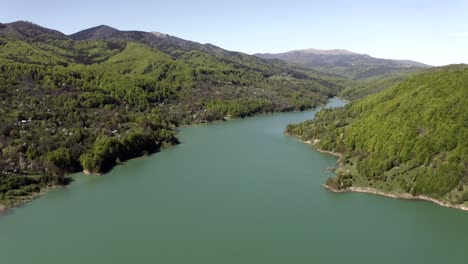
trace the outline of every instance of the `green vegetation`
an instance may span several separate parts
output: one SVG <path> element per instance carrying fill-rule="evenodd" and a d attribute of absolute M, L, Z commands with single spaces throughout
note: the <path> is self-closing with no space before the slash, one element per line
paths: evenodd
<path fill-rule="evenodd" d="M 316 146 L 321 149 L 341 153 L 340 168 L 335 179 L 329 180 L 330 185 L 335 188 L 343 188 L 351 186 L 365 187 L 369 186 L 393 193 L 410 193 L 414 195 L 424 195 L 452 203 L 459 203 L 467 201 L 466 187 L 468 182 L 468 69 L 465 65 L 458 65 L 429 70 L 425 73 L 417 74 L 377 94 L 352 103 L 343 108 L 320 111 L 314 120 L 295 125 L 288 125 L 287 133 L 296 135 L 303 140 L 316 140 Z"/>
<path fill-rule="evenodd" d="M 23 201 L 48 186 L 64 184 L 68 181 L 65 174 L 85 170 L 92 173 L 104 173 L 120 162 L 143 155 L 153 153 L 164 147 L 177 143 L 176 130 L 177 125 L 205 122 L 222 119 L 227 116 L 240 117 L 266 112 L 299 110 L 325 103 L 328 97 L 335 95 L 343 88 L 343 79 L 320 75 L 315 72 L 289 66 L 283 63 L 273 63 L 243 54 L 224 51 L 217 47 L 217 54 L 176 46 L 181 40 L 166 49 L 156 49 L 150 45 L 130 41 L 126 38 L 107 40 L 74 40 L 58 32 L 42 28 L 31 23 L 17 22 L 0 26 L 0 204 L 9 205 Z"/>
<path fill-rule="evenodd" d="M 403 81 L 410 76 L 417 73 L 426 70 L 423 68 L 410 67 L 406 68 L 401 68 L 392 72 L 357 80 L 355 82 L 351 83 L 342 91 L 339 94 L 340 97 L 350 100 L 354 100 L 358 99 L 363 98 L 369 95 L 375 94 L 388 88 L 398 83 Z"/>

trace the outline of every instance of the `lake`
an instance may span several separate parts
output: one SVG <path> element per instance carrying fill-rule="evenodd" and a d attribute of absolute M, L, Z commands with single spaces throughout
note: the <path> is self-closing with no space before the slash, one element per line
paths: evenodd
<path fill-rule="evenodd" d="M 317 110 L 301 112 L 273 114 L 181 129 L 179 136 L 182 143 L 152 156 L 129 161 L 103 176 L 74 175 L 75 180 L 70 186 L 52 191 L 23 207 L 11 210 L 9 214 L 0 216 L 0 263 L 10 264 L 97 263 L 103 264 L 134 263 L 201 263 L 205 264 L 256 263 L 464 263 L 468 260 L 468 212 L 438 206 L 428 202 L 400 200 L 360 193 L 329 193 L 320 184 L 333 175 L 326 170 L 337 162 L 335 157 L 315 151 L 311 147 L 283 134 L 286 124 L 312 119 Z M 344 105 L 343 101 L 331 99 L 327 107 Z"/>

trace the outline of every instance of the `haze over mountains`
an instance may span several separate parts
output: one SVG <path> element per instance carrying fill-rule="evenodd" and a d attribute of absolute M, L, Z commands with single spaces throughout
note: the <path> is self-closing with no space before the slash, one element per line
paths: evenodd
<path fill-rule="evenodd" d="M 375 58 L 365 54 L 360 54 L 341 49 L 326 50 L 312 49 L 306 49 L 302 50 L 296 50 L 283 53 L 278 53 L 274 54 L 268 53 L 260 53 L 253 55 L 265 59 L 278 59 L 289 62 L 299 64 L 304 66 L 321 70 L 325 72 L 333 73 L 343 75 L 355 79 L 362 79 L 372 77 L 378 75 L 387 74 L 398 71 L 402 69 L 407 70 L 412 70 L 420 68 L 425 68 L 430 66 L 421 63 L 409 60 L 401 60 L 383 59 Z"/>

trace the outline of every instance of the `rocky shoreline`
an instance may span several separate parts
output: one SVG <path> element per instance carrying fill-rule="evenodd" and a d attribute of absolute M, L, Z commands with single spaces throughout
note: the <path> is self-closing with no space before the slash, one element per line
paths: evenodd
<path fill-rule="evenodd" d="M 315 146 L 315 150 L 322 153 L 325 153 L 333 155 L 339 158 L 343 157 L 341 153 L 334 152 L 332 151 L 322 150 L 316 147 Z M 314 146 L 321 140 L 318 139 L 314 139 L 316 140 L 301 141 L 304 142 L 306 144 L 308 144 Z"/>
<path fill-rule="evenodd" d="M 468 211 L 468 206 L 464 205 L 451 204 L 437 199 L 426 196 L 414 196 L 408 193 L 401 193 L 401 194 L 385 192 L 374 188 L 368 187 L 349 187 L 342 189 L 336 189 L 329 186 L 325 184 L 321 185 L 330 191 L 336 193 L 351 192 L 366 193 L 384 196 L 398 199 L 413 200 L 419 200 L 428 201 L 441 206 L 467 211 Z"/>
<path fill-rule="evenodd" d="M 92 175 L 101 176 L 104 174 L 102 173 L 96 172 L 92 172 L 88 170 L 83 170 L 83 173 L 86 175 Z"/>
<path fill-rule="evenodd" d="M 397 199 L 414 200 L 419 200 L 431 202 L 438 205 L 445 207 L 468 211 L 468 206 L 460 204 L 453 204 L 449 203 L 430 197 L 421 195 L 417 196 L 407 193 L 402 193 L 400 194 L 387 192 L 373 188 L 369 187 L 349 187 L 342 189 L 336 189 L 324 184 L 321 185 L 330 191 L 337 193 L 348 192 L 352 192 L 367 193 L 371 194 L 384 196 Z M 314 147 L 316 151 L 333 155 L 340 159 L 342 156 L 342 154 L 331 151 L 327 151 Z M 321 140 L 316 139 L 314 140 L 306 140 L 308 141 L 300 140 L 304 143 L 314 146 Z M 340 160 L 337 161 L 338 167 L 340 164 Z"/>

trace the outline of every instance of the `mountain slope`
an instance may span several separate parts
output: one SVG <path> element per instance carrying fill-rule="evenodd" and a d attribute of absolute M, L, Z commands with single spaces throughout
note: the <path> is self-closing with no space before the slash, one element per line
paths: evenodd
<path fill-rule="evenodd" d="M 426 68 L 428 66 L 421 63 L 407 60 L 395 60 L 374 58 L 368 55 L 363 54 L 359 54 L 345 50 L 328 50 L 309 49 L 305 50 L 297 50 L 283 53 L 271 54 L 267 53 L 263 54 L 255 54 L 255 56 L 266 59 L 278 59 L 316 69 L 326 72 L 342 75 L 354 79 L 362 79 L 387 74 L 402 69 L 410 71 L 420 68 Z"/>
<path fill-rule="evenodd" d="M 312 141 L 320 149 L 341 153 L 340 168 L 335 179 L 331 179 L 326 183 L 333 189 L 346 189 L 350 187 L 370 187 L 380 191 L 398 195 L 408 193 L 413 196 L 428 196 L 452 204 L 460 203 L 467 204 L 468 198 L 468 71 L 467 65 L 457 65 L 428 70 L 424 73 L 415 75 L 400 83 L 380 93 L 352 103 L 341 109 L 325 110 L 319 113 L 314 120 L 295 125 L 288 126 L 287 133 L 295 135 L 306 141 Z"/>
<path fill-rule="evenodd" d="M 210 44 L 202 44 L 195 42 L 186 40 L 165 34 L 163 34 L 156 32 L 130 31 L 121 31 L 105 25 L 90 28 L 70 35 L 71 39 L 80 41 L 85 40 L 117 40 L 130 41 L 142 43 L 169 54 L 177 51 L 178 50 L 182 50 L 186 51 L 195 50 L 206 52 L 213 55 L 221 55 L 229 52 L 220 48 Z"/>
<path fill-rule="evenodd" d="M 49 37 L 54 36 L 60 38 L 66 38 L 66 35 L 58 31 L 42 27 L 33 23 L 25 21 L 18 21 L 16 22 L 8 23 L 4 24 L 0 23 L 0 33 L 5 34 L 9 34 L 19 38 L 27 38 L 36 37 L 45 34 L 49 35 Z"/>
<path fill-rule="evenodd" d="M 19 23 L 0 24 L 0 124 L 0 205 L 10 205 L 22 202 L 49 185 L 58 185 L 67 183 L 66 173 L 84 170 L 90 173 L 104 173 L 120 162 L 135 157 L 155 152 L 166 146 L 177 143 L 175 126 L 223 119 L 227 117 L 241 117 L 266 112 L 298 110 L 318 106 L 343 89 L 343 80 L 281 63 L 274 63 L 251 56 L 228 51 L 213 55 L 200 49 L 188 49 L 187 45 L 170 41 L 171 49 L 157 48 L 160 42 L 154 41 L 152 46 L 145 44 L 146 38 L 152 40 L 162 38 L 153 34 L 141 32 L 124 33 L 108 27 L 98 27 L 80 34 L 90 40 L 75 40 L 56 31 L 43 28 L 31 23 Z M 144 41 L 137 41 L 140 35 Z"/>
<path fill-rule="evenodd" d="M 425 68 L 400 68 L 388 73 L 354 81 L 348 84 L 346 88 L 339 93 L 339 97 L 349 100 L 356 100 L 371 95 L 375 94 L 388 88 L 396 84 L 405 80 L 409 77 L 425 70 Z"/>
<path fill-rule="evenodd" d="M 192 53 L 196 51 L 202 52 L 203 56 L 210 60 L 216 60 L 220 63 L 233 65 L 236 69 L 246 69 L 264 73 L 267 76 L 277 75 L 278 73 L 301 78 L 307 75 L 319 81 L 324 80 L 339 81 L 342 85 L 349 82 L 345 78 L 307 68 L 289 64 L 282 61 L 276 61 L 266 60 L 239 52 L 229 51 L 210 44 L 203 44 L 156 32 L 130 31 L 121 31 L 105 25 L 101 25 L 72 34 L 70 38 L 80 41 L 87 40 L 99 40 L 133 42 L 140 43 L 154 48 L 171 56 L 175 59 L 185 56 L 187 52 Z"/>

